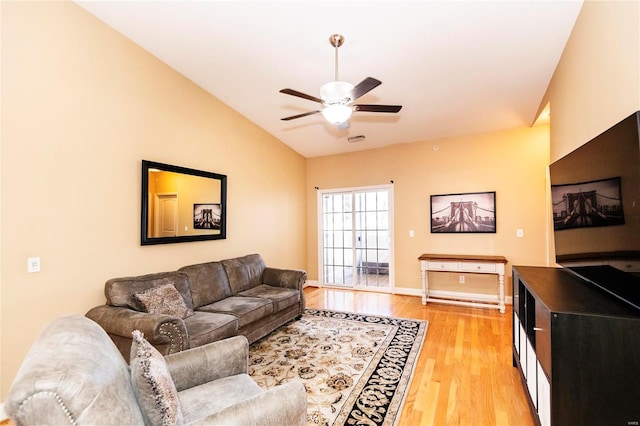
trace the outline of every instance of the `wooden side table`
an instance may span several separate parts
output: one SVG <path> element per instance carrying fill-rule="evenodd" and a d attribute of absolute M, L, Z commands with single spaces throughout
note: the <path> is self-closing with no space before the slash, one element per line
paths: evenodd
<path fill-rule="evenodd" d="M 499 309 L 500 313 L 505 313 L 506 309 L 505 304 L 504 279 L 506 265 L 508 261 L 504 256 L 465 255 L 431 254 L 424 254 L 419 257 L 421 268 L 422 292 L 422 304 L 425 305 L 429 302 L 434 302 L 476 307 L 495 308 Z M 428 272 L 455 272 L 489 274 L 496 274 L 498 277 L 498 283 L 496 303 L 490 303 L 478 301 L 472 301 L 460 300 L 453 298 L 430 296 L 429 291 Z"/>

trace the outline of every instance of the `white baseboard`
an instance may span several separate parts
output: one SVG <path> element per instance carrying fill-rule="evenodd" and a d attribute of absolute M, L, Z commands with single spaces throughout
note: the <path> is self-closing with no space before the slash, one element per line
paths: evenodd
<path fill-rule="evenodd" d="M 421 291 L 420 289 L 408 288 L 399 287 L 395 287 L 392 292 L 394 294 L 402 295 L 415 296 L 421 296 Z"/>
<path fill-rule="evenodd" d="M 489 302 L 497 303 L 498 299 L 497 295 L 484 294 L 460 292 L 456 292 L 440 290 L 430 290 L 430 296 L 440 298 L 468 301 Z M 393 294 L 421 297 L 422 295 L 422 290 L 414 288 L 395 287 L 392 291 Z M 310 286 L 311 287 L 321 287 L 319 281 L 315 280 L 307 280 L 304 285 L 304 287 Z M 512 297 L 508 295 L 505 299 L 505 305 L 512 305 Z M 345 288 L 344 290 L 349 290 L 349 288 Z"/>

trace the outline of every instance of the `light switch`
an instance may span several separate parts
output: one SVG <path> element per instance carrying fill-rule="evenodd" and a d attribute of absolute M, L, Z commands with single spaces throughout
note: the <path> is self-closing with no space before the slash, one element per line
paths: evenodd
<path fill-rule="evenodd" d="M 27 269 L 28 273 L 40 272 L 40 257 L 29 257 L 27 263 Z"/>
<path fill-rule="evenodd" d="M 524 235 L 523 229 L 517 229 L 517 233 L 516 233 L 518 238 L 522 238 Z"/>

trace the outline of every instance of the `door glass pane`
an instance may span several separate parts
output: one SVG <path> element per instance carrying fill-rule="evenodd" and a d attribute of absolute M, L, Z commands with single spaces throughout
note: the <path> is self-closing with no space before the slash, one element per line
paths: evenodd
<path fill-rule="evenodd" d="M 343 213 L 342 216 L 342 229 L 348 230 L 352 230 L 353 214 L 351 213 Z"/>
<path fill-rule="evenodd" d="M 365 209 L 368 211 L 375 211 L 376 209 L 377 197 L 377 193 L 375 192 L 368 192 L 365 194 L 366 200 L 366 204 Z"/>
<path fill-rule="evenodd" d="M 389 249 L 389 235 L 388 231 L 379 231 L 377 234 L 377 245 L 378 249 Z"/>
<path fill-rule="evenodd" d="M 343 240 L 343 232 L 339 231 L 335 231 L 332 233 L 333 237 L 333 246 L 336 247 L 344 247 Z"/>
<path fill-rule="evenodd" d="M 343 243 L 345 248 L 352 248 L 353 246 L 353 232 L 351 231 L 343 231 Z"/>
<path fill-rule="evenodd" d="M 341 211 L 348 212 L 352 212 L 352 198 L 351 194 L 346 194 L 342 196 L 343 206 L 343 210 Z"/>
<path fill-rule="evenodd" d="M 377 220 L 377 223 L 376 228 L 381 230 L 388 229 L 389 225 L 388 220 L 388 212 L 386 211 L 378 211 L 376 216 Z"/>
<path fill-rule="evenodd" d="M 364 214 L 366 215 L 366 219 L 365 228 L 368 229 L 376 229 L 377 225 L 377 220 L 376 216 L 377 216 L 375 211 L 368 211 Z"/>
<path fill-rule="evenodd" d="M 379 211 L 388 211 L 388 192 L 386 191 L 381 191 L 377 192 L 377 208 L 375 208 Z"/>

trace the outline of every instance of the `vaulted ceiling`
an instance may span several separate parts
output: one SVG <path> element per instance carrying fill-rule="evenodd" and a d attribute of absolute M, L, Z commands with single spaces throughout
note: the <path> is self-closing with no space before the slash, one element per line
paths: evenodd
<path fill-rule="evenodd" d="M 305 157 L 311 157 L 348 152 L 391 145 L 488 132 L 533 124 L 545 92 L 581 8 L 582 1 L 563 0 L 539 1 L 264 1 L 77 1 L 79 5 L 127 37 Z M 340 130 L 317 114 L 289 121 L 280 118 L 322 108 L 318 103 L 278 92 L 285 87 L 318 97 L 321 84 L 334 80 L 335 51 L 328 41 L 333 33 L 343 34 L 345 42 L 339 49 L 339 79 L 356 84 L 370 75 L 383 83 L 361 97 L 357 103 L 403 105 L 402 111 L 395 114 L 354 111 L 348 129 Z M 365 135 L 361 142 L 349 142 L 348 137 Z"/>

